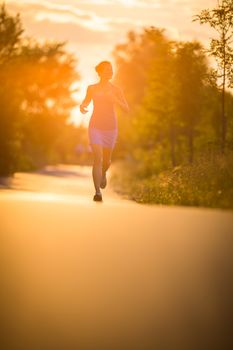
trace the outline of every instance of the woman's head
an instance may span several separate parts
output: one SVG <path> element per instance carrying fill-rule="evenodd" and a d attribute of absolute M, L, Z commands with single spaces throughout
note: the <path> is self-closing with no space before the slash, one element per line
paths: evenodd
<path fill-rule="evenodd" d="M 95 69 L 98 74 L 101 78 L 107 79 L 111 79 L 113 75 L 113 71 L 112 67 L 111 62 L 107 61 L 101 61 L 97 66 L 96 64 Z"/>

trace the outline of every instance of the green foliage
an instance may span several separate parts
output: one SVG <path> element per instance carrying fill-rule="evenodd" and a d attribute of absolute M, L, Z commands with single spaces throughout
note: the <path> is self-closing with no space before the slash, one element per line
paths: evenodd
<path fill-rule="evenodd" d="M 116 164 L 111 180 L 111 182 L 117 192 L 128 198 L 132 199 L 139 203 L 149 203 L 169 205 L 179 205 L 233 209 L 233 175 L 232 171 L 233 165 L 233 152 L 229 152 L 227 155 L 215 154 L 204 154 L 191 165 L 187 164 L 182 165 L 162 171 L 158 174 L 154 174 L 146 178 L 140 178 L 137 174 L 138 169 L 135 169 L 133 164 L 128 162 L 123 162 Z"/>

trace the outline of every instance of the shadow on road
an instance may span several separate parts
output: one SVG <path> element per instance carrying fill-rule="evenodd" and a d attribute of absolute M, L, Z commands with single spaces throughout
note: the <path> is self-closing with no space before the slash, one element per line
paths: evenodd
<path fill-rule="evenodd" d="M 63 165 L 59 166 L 47 166 L 41 169 L 34 172 L 36 174 L 42 174 L 51 176 L 64 177 L 89 177 L 90 175 L 90 167 L 88 166 L 73 166 L 67 165 L 69 166 Z"/>
<path fill-rule="evenodd" d="M 55 166 L 47 166 L 41 169 L 31 172 L 20 172 L 16 173 L 11 177 L 5 177 L 0 178 L 0 190 L 3 189 L 30 192 L 34 192 L 65 193 L 78 194 L 80 189 L 80 184 L 84 188 L 91 185 L 91 166 L 61 165 L 57 165 Z M 54 177 L 54 180 L 51 178 Z"/>

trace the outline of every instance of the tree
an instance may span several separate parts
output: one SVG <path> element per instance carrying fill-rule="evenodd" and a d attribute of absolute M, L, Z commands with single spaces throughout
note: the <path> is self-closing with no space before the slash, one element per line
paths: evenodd
<path fill-rule="evenodd" d="M 147 89 L 150 79 L 149 67 L 153 66 L 152 62 L 157 62 L 158 66 L 164 65 L 163 62 L 163 54 L 168 50 L 167 45 L 168 41 L 164 33 L 164 29 L 160 29 L 153 26 L 143 28 L 143 32 L 139 33 L 129 31 L 127 35 L 127 42 L 122 44 L 117 45 L 113 51 L 113 56 L 116 63 L 116 73 L 114 78 L 114 82 L 124 87 L 127 99 L 131 107 L 131 112 L 129 118 L 126 118 L 119 113 L 119 125 L 121 129 L 120 137 L 122 148 L 124 148 L 123 152 L 130 152 L 138 138 L 140 138 L 141 146 L 143 143 L 148 144 L 147 136 L 148 126 L 149 125 L 146 121 L 149 117 L 142 110 L 144 98 L 147 98 L 148 90 Z M 157 131 L 154 127 L 153 134 L 154 143 L 155 142 Z M 139 115 L 140 111 L 144 114 L 142 122 L 140 122 Z M 151 148 L 152 140 L 149 140 Z M 151 116 L 151 123 L 154 117 Z M 135 132 L 131 131 L 136 128 Z"/>
<path fill-rule="evenodd" d="M 196 132 L 196 128 L 201 118 L 203 113 L 204 91 L 206 78 L 208 77 L 208 68 L 205 55 L 203 52 L 203 47 L 198 41 L 194 41 L 192 42 L 184 42 L 176 43 L 176 58 L 175 71 L 177 88 L 177 113 L 185 134 L 188 140 L 189 162 L 192 163 L 194 156 L 194 140 Z"/>
<path fill-rule="evenodd" d="M 140 35 L 132 34 L 128 35 L 129 43 L 122 46 L 115 51 L 117 70 L 116 77 L 120 84 L 130 90 L 132 108 L 131 123 L 127 125 L 128 117 L 120 120 L 122 128 L 121 136 L 122 144 L 131 145 L 132 153 L 138 147 L 148 153 L 158 152 L 160 148 L 162 158 L 170 158 L 170 163 L 174 166 L 184 159 L 186 150 L 188 150 L 189 161 L 192 162 L 194 157 L 194 142 L 197 127 L 203 115 L 203 108 L 204 90 L 209 78 L 209 71 L 203 48 L 199 42 L 180 42 L 172 41 L 165 35 L 164 30 L 152 27 L 145 28 Z M 177 147 L 182 148 L 179 155 Z"/>
<path fill-rule="evenodd" d="M 38 43 L 35 39 L 22 37 L 23 30 L 19 15 L 13 16 L 8 14 L 4 4 L 0 11 L 0 108 L 0 176 L 12 175 L 16 170 L 20 169 L 20 163 L 27 162 L 34 167 L 40 166 L 50 161 L 50 154 L 56 154 L 55 146 L 57 140 L 65 129 L 65 125 L 75 104 L 72 94 L 75 90 L 71 88 L 73 83 L 79 80 L 80 76 L 76 69 L 77 61 L 74 56 L 66 51 L 64 43 L 50 42 Z"/>
<path fill-rule="evenodd" d="M 146 69 L 146 86 L 144 89 L 145 93 L 142 102 L 141 109 L 141 113 L 138 115 L 136 127 L 143 130 L 143 138 L 141 134 L 140 139 L 144 140 L 146 147 L 157 147 L 159 143 L 165 147 L 168 143 L 170 157 L 172 166 L 176 166 L 176 140 L 177 122 L 175 106 L 175 99 L 176 89 L 174 69 L 174 49 L 173 44 L 165 35 L 165 34 L 153 36 L 150 39 L 153 44 L 154 52 L 152 52 L 152 56 L 150 64 Z"/>
<path fill-rule="evenodd" d="M 21 53 L 17 60 L 16 64 L 19 68 L 15 74 L 18 89 L 21 93 L 21 107 L 25 112 L 27 116 L 24 125 L 24 136 L 23 145 L 31 155 L 34 164 L 40 166 L 46 164 L 49 160 L 49 155 L 55 152 L 54 148 L 56 144 L 56 140 L 65 128 L 65 124 L 69 117 L 72 109 L 76 104 L 71 95 L 74 91 L 71 87 L 73 82 L 79 80 L 79 75 L 76 69 L 76 60 L 72 54 L 67 53 L 63 43 L 52 43 L 46 42 L 40 44 L 31 40 L 22 46 Z"/>
<path fill-rule="evenodd" d="M 221 79 L 221 83 L 219 86 L 222 91 L 221 98 L 221 150 L 224 154 L 226 140 L 227 126 L 227 121 L 225 111 L 225 95 L 226 85 L 229 87 L 233 87 L 233 49 L 231 45 L 233 37 L 233 0 L 219 0 L 217 7 L 211 10 L 207 9 L 202 10 L 200 14 L 195 15 L 193 21 L 198 21 L 202 24 L 207 23 L 218 32 L 219 36 L 218 39 L 211 39 L 210 47 L 207 51 L 210 55 L 214 56 L 217 62 L 218 67 L 215 73 L 217 77 Z"/>
<path fill-rule="evenodd" d="M 14 17 L 10 16 L 9 15 L 6 10 L 5 4 L 3 4 L 0 9 L 0 82 L 1 80 L 0 89 L 0 176 L 6 176 L 13 173 L 17 166 L 17 161 L 20 151 L 20 143 L 22 135 L 18 128 L 20 116 L 19 109 L 19 104 L 15 96 L 15 91 L 10 83 L 11 79 L 5 74 L 7 70 L 8 65 L 16 54 L 21 41 L 21 36 L 23 32 L 19 14 Z"/>

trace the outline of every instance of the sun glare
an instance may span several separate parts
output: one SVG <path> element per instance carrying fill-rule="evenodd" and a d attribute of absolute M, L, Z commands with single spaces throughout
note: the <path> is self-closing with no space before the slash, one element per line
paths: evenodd
<path fill-rule="evenodd" d="M 122 0 L 122 3 L 127 6 L 134 6 L 135 4 L 135 0 Z"/>

